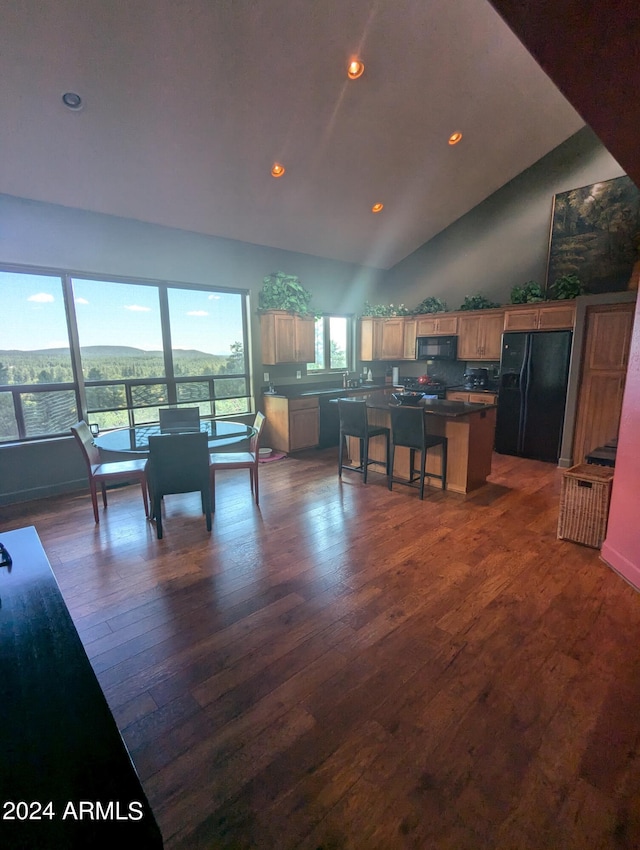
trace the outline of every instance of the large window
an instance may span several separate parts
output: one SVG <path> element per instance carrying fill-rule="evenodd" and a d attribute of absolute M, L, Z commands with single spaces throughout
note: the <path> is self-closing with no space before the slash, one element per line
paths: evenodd
<path fill-rule="evenodd" d="M 0 289 L 4 326 L 0 346 L 0 442 L 64 434 L 77 419 L 84 418 L 104 429 L 158 420 L 158 408 L 167 404 L 198 406 L 202 416 L 222 416 L 250 412 L 250 380 L 247 356 L 246 293 L 151 282 L 122 282 L 17 272 L 0 271 Z"/>
<path fill-rule="evenodd" d="M 335 370 L 349 370 L 353 363 L 351 351 L 351 335 L 350 330 L 351 324 L 349 318 L 345 316 L 324 316 L 316 319 L 315 330 L 315 362 L 307 365 L 308 371 L 321 372 Z"/>
<path fill-rule="evenodd" d="M 243 314 L 243 296 L 236 293 L 208 292 L 168 288 L 168 298 L 173 364 L 178 402 L 197 403 L 205 416 L 209 411 L 209 399 L 215 399 L 215 412 L 219 415 L 247 412 L 246 402 L 250 393 L 245 353 Z"/>
<path fill-rule="evenodd" d="M 65 308 L 62 278 L 47 275 L 23 274 L 0 271 L 0 296 L 2 323 L 0 334 L 0 440 L 15 440 L 68 430 L 69 425 L 78 419 L 78 409 Z"/>

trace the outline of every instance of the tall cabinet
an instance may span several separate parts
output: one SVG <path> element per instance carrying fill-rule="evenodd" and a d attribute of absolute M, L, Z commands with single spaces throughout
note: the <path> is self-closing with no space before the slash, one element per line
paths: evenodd
<path fill-rule="evenodd" d="M 635 306 L 634 302 L 606 305 L 595 305 L 587 309 L 582 369 L 577 405 L 573 447 L 573 464 L 582 463 L 586 455 L 595 448 L 617 437 L 619 426 L 632 330 Z"/>

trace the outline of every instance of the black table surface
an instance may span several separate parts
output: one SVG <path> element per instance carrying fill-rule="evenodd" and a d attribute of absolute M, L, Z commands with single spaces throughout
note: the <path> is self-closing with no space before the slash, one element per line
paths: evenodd
<path fill-rule="evenodd" d="M 163 848 L 162 837 L 129 755 L 76 630 L 34 526 L 0 533 L 0 539 L 13 559 L 11 567 L 0 567 L 0 846 L 17 850 L 63 850 L 125 846 L 125 841 L 138 848 Z"/>
<path fill-rule="evenodd" d="M 122 452 L 148 453 L 149 447 L 148 440 L 150 436 L 157 436 L 162 434 L 159 423 L 149 423 L 131 428 L 120 428 L 100 433 L 95 439 L 95 443 L 99 448 L 110 451 Z M 253 426 L 229 420 L 207 420 L 203 419 L 200 423 L 200 430 L 208 433 L 209 448 L 211 450 L 250 439 L 255 433 Z"/>

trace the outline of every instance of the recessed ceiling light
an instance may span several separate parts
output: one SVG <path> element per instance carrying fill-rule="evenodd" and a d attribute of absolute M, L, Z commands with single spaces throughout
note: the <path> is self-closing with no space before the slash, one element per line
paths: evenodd
<path fill-rule="evenodd" d="M 462 138 L 462 133 L 460 132 L 455 132 L 449 137 L 448 142 L 449 145 L 454 145 L 460 142 Z"/>
<path fill-rule="evenodd" d="M 274 163 L 271 170 L 271 175 L 277 178 L 283 176 L 285 172 L 285 167 L 278 163 Z"/>
<path fill-rule="evenodd" d="M 347 70 L 347 74 L 350 79 L 354 80 L 359 78 L 363 74 L 364 70 L 364 63 L 357 59 L 350 60 Z"/>
<path fill-rule="evenodd" d="M 67 92 L 62 95 L 62 100 L 65 106 L 70 109 L 76 111 L 80 110 L 83 105 L 82 98 L 77 93 L 73 92 Z"/>
<path fill-rule="evenodd" d="M 384 208 L 384 204 L 379 202 L 377 203 L 376 203 L 372 206 L 371 211 L 374 213 L 379 213 Z"/>

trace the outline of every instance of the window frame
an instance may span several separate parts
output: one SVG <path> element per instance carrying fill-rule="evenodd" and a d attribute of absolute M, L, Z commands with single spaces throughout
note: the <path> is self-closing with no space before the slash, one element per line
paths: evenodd
<path fill-rule="evenodd" d="M 117 411 L 125 413 L 129 427 L 136 425 L 135 412 L 158 406 L 157 402 L 152 404 L 133 404 L 131 393 L 134 387 L 148 385 L 165 384 L 167 388 L 167 405 L 184 405 L 196 403 L 178 400 L 178 384 L 198 381 L 209 385 L 209 398 L 201 401 L 210 405 L 210 417 L 222 419 L 254 413 L 254 379 L 252 366 L 249 315 L 250 290 L 178 281 L 171 281 L 107 275 L 48 268 L 0 264 L 0 272 L 22 275 L 46 275 L 58 278 L 61 282 L 73 378 L 73 382 L 22 384 L 0 384 L 0 392 L 11 396 L 17 428 L 18 436 L 0 440 L 0 446 L 58 438 L 66 435 L 67 431 L 27 435 L 21 395 L 46 392 L 74 391 L 78 417 L 88 421 L 93 413 Z M 142 285 L 154 288 L 159 292 L 162 345 L 165 369 L 164 376 L 148 378 L 116 378 L 112 380 L 88 380 L 84 378 L 72 283 L 74 279 L 95 282 Z M 243 371 L 232 375 L 174 375 L 168 297 L 168 289 L 182 289 L 202 292 L 239 295 L 241 299 L 242 339 L 244 364 Z M 108 408 L 88 408 L 86 387 L 102 386 L 124 386 L 126 407 Z M 246 395 L 216 397 L 215 381 L 245 380 Z M 216 401 L 225 402 L 235 399 L 246 399 L 247 411 L 229 414 L 216 412 Z"/>
<path fill-rule="evenodd" d="M 341 373 L 348 371 L 354 371 L 355 367 L 355 324 L 353 314 L 346 314 L 330 312 L 316 318 L 316 322 L 323 321 L 323 349 L 325 366 L 321 369 L 313 368 L 311 364 L 307 364 L 307 374 L 314 375 L 332 374 Z M 331 361 L 331 346 L 330 321 L 333 317 L 346 320 L 347 326 L 347 334 L 346 367 L 332 367 L 329 365 Z"/>

